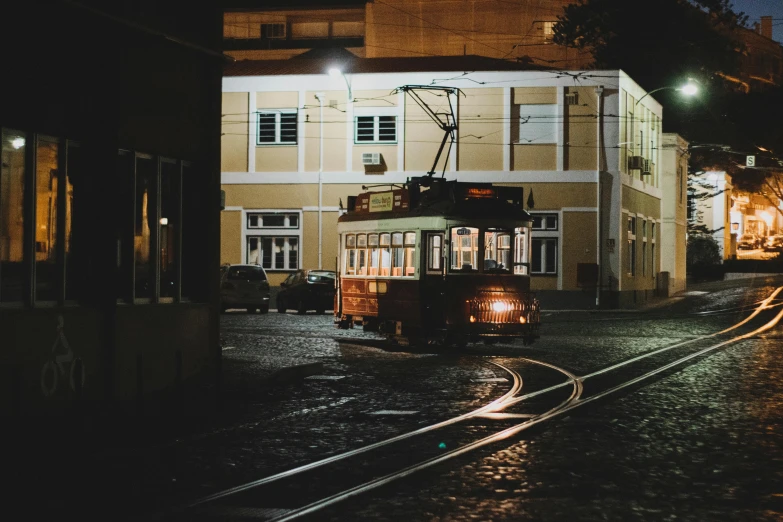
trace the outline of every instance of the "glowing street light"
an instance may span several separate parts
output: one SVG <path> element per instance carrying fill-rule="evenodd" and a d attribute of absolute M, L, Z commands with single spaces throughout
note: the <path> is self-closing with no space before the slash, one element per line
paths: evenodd
<path fill-rule="evenodd" d="M 693 79 L 689 78 L 688 82 L 684 85 L 680 86 L 668 86 L 660 87 L 648 92 L 636 101 L 635 105 L 638 105 L 640 101 L 650 94 L 666 89 L 671 89 L 679 91 L 687 96 L 693 96 L 697 94 L 699 90 L 697 84 Z"/>
<path fill-rule="evenodd" d="M 342 77 L 346 84 L 348 93 L 348 101 L 351 102 L 353 101 L 351 85 L 347 77 L 340 68 L 336 67 L 331 67 L 328 71 L 329 76 L 334 79 Z"/>

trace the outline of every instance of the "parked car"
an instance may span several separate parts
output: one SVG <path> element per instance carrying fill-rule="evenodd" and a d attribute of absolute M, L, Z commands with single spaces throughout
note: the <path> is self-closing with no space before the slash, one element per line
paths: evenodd
<path fill-rule="evenodd" d="M 260 265 L 243 264 L 223 265 L 220 272 L 220 308 L 222 313 L 231 308 L 245 309 L 251 313 L 257 310 L 263 313 L 268 313 L 270 300 L 270 288 L 266 273 Z"/>
<path fill-rule="evenodd" d="M 314 310 L 321 315 L 327 310 L 333 309 L 334 303 L 336 272 L 327 270 L 299 270 L 289 275 L 281 284 L 281 288 L 276 298 L 278 313 L 284 313 L 289 309 L 295 309 L 299 314 L 303 314 L 310 310 Z"/>
<path fill-rule="evenodd" d="M 762 241 L 760 237 L 749 233 L 744 234 L 738 239 L 737 246 L 738 249 L 754 249 L 762 247 Z"/>
<path fill-rule="evenodd" d="M 767 251 L 778 252 L 783 251 L 783 235 L 778 235 L 768 236 L 764 245 L 764 250 Z"/>

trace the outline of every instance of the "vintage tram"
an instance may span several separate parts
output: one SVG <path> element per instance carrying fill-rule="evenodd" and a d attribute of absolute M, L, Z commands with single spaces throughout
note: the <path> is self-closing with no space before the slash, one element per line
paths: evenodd
<path fill-rule="evenodd" d="M 335 323 L 338 328 L 352 328 L 360 325 L 367 330 L 377 330 L 402 343 L 413 344 L 441 343 L 458 346 L 481 340 L 490 343 L 501 339 L 519 338 L 527 345 L 539 337 L 540 314 L 538 301 L 530 290 L 529 262 L 531 239 L 531 217 L 523 208 L 523 189 L 486 183 L 469 183 L 424 176 L 411 179 L 401 187 L 391 185 L 385 190 L 370 191 L 348 198 L 347 211 L 338 220 L 337 291 L 335 297 Z"/>

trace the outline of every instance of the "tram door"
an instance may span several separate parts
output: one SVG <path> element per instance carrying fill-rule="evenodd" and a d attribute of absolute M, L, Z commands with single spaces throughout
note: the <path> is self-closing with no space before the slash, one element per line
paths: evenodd
<path fill-rule="evenodd" d="M 420 291 L 422 324 L 431 327 L 436 327 L 444 322 L 444 308 L 443 298 L 445 281 L 444 277 L 446 261 L 445 237 L 443 231 L 422 231 L 422 244 L 421 275 L 421 287 Z"/>

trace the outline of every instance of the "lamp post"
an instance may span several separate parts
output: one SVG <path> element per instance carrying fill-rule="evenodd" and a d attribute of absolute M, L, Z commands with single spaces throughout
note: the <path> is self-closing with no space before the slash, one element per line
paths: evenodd
<path fill-rule="evenodd" d="M 352 90 L 351 85 L 347 77 L 339 67 L 333 67 L 328 70 L 328 74 L 333 78 L 342 77 L 346 84 L 348 95 L 348 102 L 353 102 Z"/>
<path fill-rule="evenodd" d="M 314 95 L 319 102 L 319 108 L 320 112 L 319 117 L 319 159 L 318 182 L 318 268 L 319 270 L 323 268 L 322 263 L 322 184 L 323 162 L 324 155 L 323 148 L 324 139 L 323 126 L 323 106 L 325 93 L 319 92 Z"/>
<path fill-rule="evenodd" d="M 693 79 L 689 78 L 688 83 L 682 86 L 668 86 L 660 87 L 646 93 L 640 98 L 636 101 L 635 105 L 638 105 L 640 101 L 649 95 L 664 89 L 671 89 L 676 90 L 681 92 L 687 96 L 692 96 L 698 94 L 698 87 Z"/>

